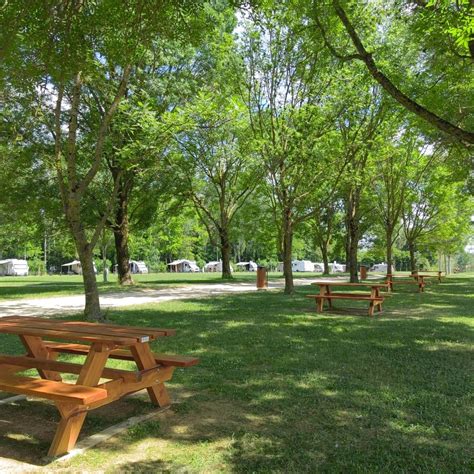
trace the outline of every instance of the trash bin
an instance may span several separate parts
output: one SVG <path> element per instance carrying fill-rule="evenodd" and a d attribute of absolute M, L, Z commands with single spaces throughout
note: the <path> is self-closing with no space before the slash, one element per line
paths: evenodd
<path fill-rule="evenodd" d="M 268 277 L 267 268 L 263 266 L 258 266 L 257 269 L 257 281 L 256 285 L 258 290 L 265 289 L 269 288 L 268 287 Z"/>
<path fill-rule="evenodd" d="M 362 280 L 367 279 L 367 273 L 368 269 L 367 266 L 361 265 L 360 268 L 360 279 Z"/>

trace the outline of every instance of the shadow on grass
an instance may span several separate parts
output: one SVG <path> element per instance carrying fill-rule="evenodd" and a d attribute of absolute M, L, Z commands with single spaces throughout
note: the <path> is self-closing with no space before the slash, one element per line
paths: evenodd
<path fill-rule="evenodd" d="M 386 300 L 384 313 L 379 317 L 315 314 L 312 302 L 305 298 L 315 288 L 303 287 L 293 299 L 278 293 L 249 293 L 108 311 L 109 319 L 120 324 L 177 328 L 177 337 L 159 339 L 152 344 L 156 351 L 200 356 L 202 364 L 185 370 L 178 370 L 170 385 L 174 398 L 180 402 L 173 407 L 174 413 L 156 427 L 139 433 L 133 440 L 118 438 L 102 449 L 119 454 L 145 440 L 152 443 L 166 441 L 174 447 L 173 456 L 177 466 L 187 465 L 193 455 L 205 459 L 224 439 L 228 444 L 218 458 L 229 470 L 239 472 L 388 471 L 423 472 L 468 472 L 472 466 L 472 449 L 467 441 L 471 435 L 472 421 L 469 417 L 473 362 L 468 350 L 472 347 L 471 303 L 466 294 L 470 282 L 461 281 L 430 286 L 424 295 L 401 290 Z M 139 459 L 117 467 L 145 472 L 150 465 L 160 470 L 162 459 Z M 337 305 L 346 311 L 355 302 L 342 302 Z M 18 348 L 11 343 L 3 350 L 14 352 Z"/>

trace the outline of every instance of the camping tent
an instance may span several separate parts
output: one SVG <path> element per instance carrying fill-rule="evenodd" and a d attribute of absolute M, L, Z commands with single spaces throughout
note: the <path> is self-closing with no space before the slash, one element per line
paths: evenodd
<path fill-rule="evenodd" d="M 324 264 L 322 263 L 314 263 L 314 270 L 315 272 L 319 272 L 323 273 L 324 271 Z"/>
<path fill-rule="evenodd" d="M 82 275 L 82 268 L 81 263 L 78 259 L 73 261 L 62 265 L 62 273 L 71 274 Z M 97 269 L 96 268 L 95 263 L 93 263 L 94 268 L 94 272 L 97 273 Z"/>
<path fill-rule="evenodd" d="M 332 264 L 330 264 L 332 268 L 331 269 L 331 273 L 341 272 L 345 272 L 346 270 L 346 265 L 342 264 L 338 264 L 335 260 Z"/>
<path fill-rule="evenodd" d="M 184 259 L 179 259 L 181 260 L 176 260 L 168 264 L 169 270 L 171 272 L 186 272 L 184 273 L 193 272 L 199 272 L 200 270 L 195 261 L 192 261 Z"/>
<path fill-rule="evenodd" d="M 221 260 L 217 261 L 211 261 L 205 264 L 203 268 L 204 273 L 205 272 L 222 272 L 222 261 Z M 230 271 L 233 272 L 233 269 L 231 265 L 230 267 Z"/>
<path fill-rule="evenodd" d="M 301 260 L 295 260 L 293 261 L 292 262 L 292 271 L 297 272 L 310 272 L 314 271 L 314 265 L 311 261 Z"/>
<path fill-rule="evenodd" d="M 133 274 L 148 274 L 148 269 L 146 265 L 143 261 L 138 261 L 130 260 L 129 262 L 130 272 Z"/>
<path fill-rule="evenodd" d="M 7 259 L 3 260 L 0 260 L 0 276 L 27 276 L 28 274 L 29 268 L 26 260 L 14 259 Z"/>
<path fill-rule="evenodd" d="M 387 273 L 387 268 L 388 267 L 386 263 L 382 263 L 380 264 L 374 264 L 370 269 L 370 271 L 377 272 Z M 394 273 L 394 268 L 392 265 L 392 269 L 391 273 Z"/>
<path fill-rule="evenodd" d="M 240 262 L 235 265 L 237 266 L 239 271 L 256 271 L 257 269 L 257 265 L 255 262 L 251 261 L 247 262 Z"/>

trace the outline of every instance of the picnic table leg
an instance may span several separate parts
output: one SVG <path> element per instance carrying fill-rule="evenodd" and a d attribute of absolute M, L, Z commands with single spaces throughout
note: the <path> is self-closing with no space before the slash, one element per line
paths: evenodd
<path fill-rule="evenodd" d="M 369 306 L 369 316 L 373 317 L 374 315 L 374 300 L 371 300 Z"/>
<path fill-rule="evenodd" d="M 20 339 L 22 343 L 28 352 L 29 357 L 35 357 L 55 360 L 59 354 L 52 353 L 48 351 L 43 342 L 41 337 L 33 336 L 21 335 Z M 57 372 L 48 370 L 37 369 L 38 372 L 41 378 L 56 381 L 62 381 L 61 375 Z"/>
<path fill-rule="evenodd" d="M 156 367 L 156 363 L 148 343 L 140 343 L 130 347 L 130 349 L 139 370 L 144 370 Z M 159 383 L 147 388 L 148 393 L 153 404 L 160 407 L 170 406 L 171 402 L 169 395 L 166 388 L 163 383 Z"/>
<path fill-rule="evenodd" d="M 331 295 L 330 285 L 321 285 L 320 288 L 320 295 L 323 296 Z M 324 304 L 324 301 L 327 301 L 329 309 L 332 309 L 332 300 L 330 299 L 326 299 L 322 298 L 320 299 L 321 303 L 321 307 L 320 312 L 322 312 Z"/>
<path fill-rule="evenodd" d="M 57 402 L 56 405 L 61 414 L 62 418 L 57 429 L 56 433 L 48 454 L 50 456 L 57 456 L 65 453 L 69 451 L 74 447 L 87 414 L 87 409 L 74 404 Z M 98 343 L 94 343 L 91 347 L 76 383 L 79 385 L 94 386 L 99 382 L 110 352 L 103 344 Z"/>

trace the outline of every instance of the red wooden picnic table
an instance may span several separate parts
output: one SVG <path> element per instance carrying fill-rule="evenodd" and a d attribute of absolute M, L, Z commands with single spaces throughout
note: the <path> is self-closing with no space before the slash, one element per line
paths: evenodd
<path fill-rule="evenodd" d="M 131 393 L 146 389 L 153 404 L 162 407 L 170 404 L 170 399 L 164 383 L 170 380 L 176 367 L 187 367 L 198 363 L 198 358 L 151 353 L 149 342 L 157 338 L 174 335 L 174 329 L 135 327 L 74 321 L 47 320 L 42 318 L 13 316 L 0 318 L 0 333 L 18 335 L 28 354 L 18 356 L 0 355 L 0 390 L 15 393 L 52 400 L 60 412 L 61 419 L 48 454 L 54 456 L 68 452 L 74 447 L 88 411 L 113 402 Z M 125 370 L 105 367 L 109 358 L 134 361 L 138 370 Z M 84 364 L 60 361 L 56 358 L 62 353 L 86 355 Z M 30 368 L 37 369 L 40 378 L 20 376 L 15 374 Z M 78 374 L 77 382 L 73 384 L 62 381 L 61 373 Z M 73 342 L 52 342 L 50 338 Z"/>

